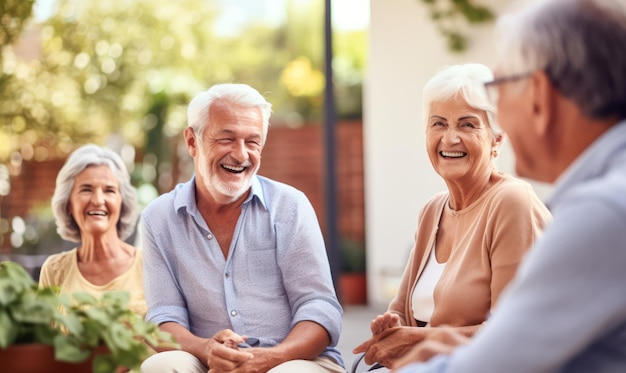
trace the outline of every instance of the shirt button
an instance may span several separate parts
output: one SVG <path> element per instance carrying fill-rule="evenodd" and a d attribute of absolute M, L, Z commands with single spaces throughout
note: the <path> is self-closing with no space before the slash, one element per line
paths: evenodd
<path fill-rule="evenodd" d="M 229 278 L 229 273 L 225 273 L 225 277 L 228 278 Z"/>
<path fill-rule="evenodd" d="M 207 237 L 210 241 L 213 237 L 213 235 L 212 234 L 208 234 Z"/>
<path fill-rule="evenodd" d="M 231 315 L 233 316 L 237 316 L 237 311 L 233 310 L 232 312 L 231 310 Z"/>

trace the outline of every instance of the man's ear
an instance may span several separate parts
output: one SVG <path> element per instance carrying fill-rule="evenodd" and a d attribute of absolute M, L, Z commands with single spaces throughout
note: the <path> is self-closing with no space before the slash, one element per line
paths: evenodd
<path fill-rule="evenodd" d="M 549 77 L 542 71 L 536 71 L 530 78 L 532 101 L 532 121 L 531 125 L 536 134 L 541 137 L 550 136 L 554 128 L 553 118 L 555 109 L 556 91 Z"/>
<path fill-rule="evenodd" d="M 185 142 L 188 152 L 193 159 L 196 155 L 198 150 L 196 140 L 197 142 L 196 136 L 194 130 L 190 127 L 186 127 L 184 131 L 184 134 Z"/>

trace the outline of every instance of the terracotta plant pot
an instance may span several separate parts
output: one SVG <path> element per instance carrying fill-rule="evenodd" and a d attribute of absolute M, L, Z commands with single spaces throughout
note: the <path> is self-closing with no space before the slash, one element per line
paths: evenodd
<path fill-rule="evenodd" d="M 339 275 L 340 298 L 341 303 L 345 305 L 360 305 L 367 304 L 367 290 L 366 273 L 343 273 Z"/>
<path fill-rule="evenodd" d="M 18 344 L 12 345 L 5 349 L 0 349 L 0 368 L 3 373 L 39 373 L 43 372 L 50 373 L 92 373 L 92 357 L 81 363 L 75 363 L 59 362 L 54 359 L 54 350 L 52 346 L 40 344 Z M 95 353 L 106 353 L 106 348 L 103 347 Z"/>

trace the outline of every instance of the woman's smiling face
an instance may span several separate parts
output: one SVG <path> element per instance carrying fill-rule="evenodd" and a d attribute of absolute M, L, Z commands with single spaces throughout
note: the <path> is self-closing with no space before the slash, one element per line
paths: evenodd
<path fill-rule="evenodd" d="M 460 95 L 457 95 L 445 101 L 434 101 L 430 106 L 426 131 L 426 139 L 427 151 L 431 162 L 436 172 L 446 181 L 455 182 L 466 180 L 473 180 L 484 175 L 492 170 L 493 151 L 498 149 L 500 140 L 496 138 L 488 124 L 486 113 L 482 110 L 476 109 L 468 105 Z"/>
<path fill-rule="evenodd" d="M 76 176 L 70 196 L 68 208 L 81 233 L 81 238 L 88 234 L 99 235 L 104 234 L 112 230 L 116 230 L 120 216 L 122 204 L 122 199 L 119 187 L 119 183 L 111 169 L 107 165 L 89 166 Z"/>

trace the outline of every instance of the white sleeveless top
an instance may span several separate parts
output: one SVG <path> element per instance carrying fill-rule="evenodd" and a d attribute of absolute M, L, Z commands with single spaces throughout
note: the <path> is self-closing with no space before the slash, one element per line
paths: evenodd
<path fill-rule="evenodd" d="M 422 273 L 417 282 L 413 293 L 412 300 L 413 317 L 417 320 L 424 322 L 429 323 L 434 309 L 434 299 L 433 295 L 435 286 L 438 282 L 445 267 L 446 263 L 440 263 L 436 260 L 435 247 L 433 247 Z"/>

